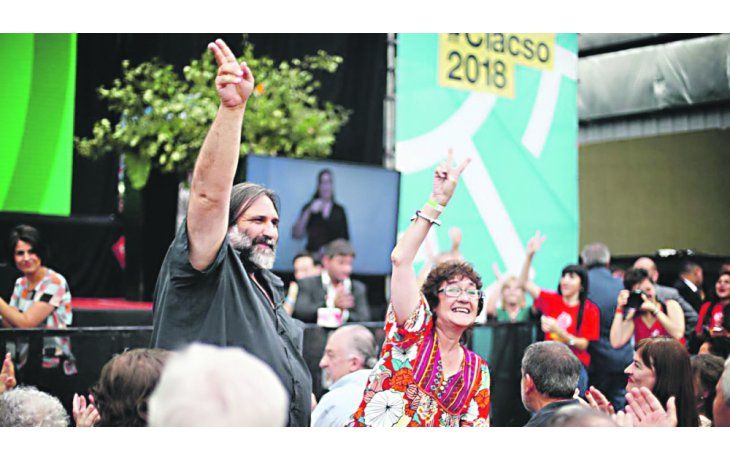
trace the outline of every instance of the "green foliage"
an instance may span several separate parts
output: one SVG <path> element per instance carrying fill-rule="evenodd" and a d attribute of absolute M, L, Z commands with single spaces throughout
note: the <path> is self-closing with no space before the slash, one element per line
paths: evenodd
<path fill-rule="evenodd" d="M 185 177 L 192 168 L 206 134 L 215 116 L 219 102 L 214 84 L 217 68 L 212 53 L 206 51 L 202 56 L 185 67 L 181 76 L 170 66 L 155 60 L 132 67 L 128 61 L 122 61 L 123 77 L 114 80 L 110 88 L 101 87 L 98 91 L 101 99 L 107 103 L 109 111 L 119 117 L 116 125 L 106 118 L 96 121 L 91 138 L 75 138 L 75 144 L 80 156 L 99 157 L 111 154 L 124 154 L 127 174 L 132 186 L 137 189 L 144 188 L 151 168 Z M 343 60 L 338 56 L 331 56 L 320 50 L 317 55 L 276 63 L 268 57 L 255 57 L 252 44 L 244 42 L 242 58 L 252 70 L 256 81 L 256 88 L 248 101 L 241 145 L 241 156 L 251 152 L 276 156 L 320 158 L 329 156 L 337 134 L 349 117 L 349 112 L 342 107 L 318 100 L 315 91 L 320 85 L 313 72 L 334 73 Z"/>

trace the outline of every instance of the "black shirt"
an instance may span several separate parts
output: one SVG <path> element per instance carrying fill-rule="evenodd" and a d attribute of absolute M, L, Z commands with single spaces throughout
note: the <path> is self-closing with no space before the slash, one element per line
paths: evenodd
<path fill-rule="evenodd" d="M 548 426 L 551 419 L 558 410 L 568 405 L 580 403 L 575 399 L 564 400 L 558 401 L 545 405 L 541 410 L 534 414 L 525 426 L 526 427 L 543 427 Z"/>
<path fill-rule="evenodd" d="M 283 281 L 270 272 L 240 258 L 240 253 L 231 246 L 227 235 L 211 266 L 200 272 L 189 263 L 187 230 L 184 219 L 167 253 L 161 268 L 154 294 L 154 323 L 151 347 L 175 349 L 195 341 L 221 346 L 238 346 L 267 363 L 275 372 L 288 392 L 290 397 L 289 426 L 310 426 L 312 381 L 306 363 L 302 355 L 303 331 L 299 322 L 289 317 L 283 308 Z M 263 292 L 251 279 L 251 273 L 272 298 L 274 307 Z"/>
<path fill-rule="evenodd" d="M 306 250 L 312 253 L 317 253 L 323 246 L 336 239 L 343 238 L 349 241 L 349 233 L 347 220 L 344 208 L 337 203 L 333 203 L 329 217 L 325 218 L 321 212 L 315 213 L 311 213 L 306 229 L 308 239 L 306 246 Z M 303 213 L 311 203 L 310 201 L 302 209 Z"/>

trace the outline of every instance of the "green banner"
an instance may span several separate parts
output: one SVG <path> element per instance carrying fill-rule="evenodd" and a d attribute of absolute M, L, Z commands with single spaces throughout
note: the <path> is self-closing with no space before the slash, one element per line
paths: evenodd
<path fill-rule="evenodd" d="M 0 211 L 34 213 L 66 216 L 70 214 L 73 147 L 73 128 L 76 64 L 76 34 L 0 34 L 0 176 Z"/>
<path fill-rule="evenodd" d="M 534 261 L 536 284 L 555 291 L 562 267 L 576 261 L 578 252 L 577 73 L 577 34 L 483 34 L 399 34 L 397 44 L 396 91 L 396 167 L 401 173 L 399 232 L 407 228 L 411 216 L 428 199 L 434 167 L 446 157 L 449 148 L 453 148 L 457 161 L 471 156 L 472 161 L 463 174 L 455 195 L 442 216 L 443 227 L 431 231 L 426 243 L 434 253 L 450 249 L 449 227 L 458 227 L 463 231 L 462 255 L 476 266 L 487 288 L 495 281 L 491 266 L 495 262 L 503 273 L 518 274 L 524 259 L 525 244 L 537 229 L 548 237 Z M 423 247 L 415 268 L 420 269 L 425 252 Z"/>

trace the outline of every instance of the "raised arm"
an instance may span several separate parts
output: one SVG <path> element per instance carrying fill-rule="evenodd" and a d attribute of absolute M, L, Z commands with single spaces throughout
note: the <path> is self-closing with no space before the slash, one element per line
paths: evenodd
<path fill-rule="evenodd" d="M 504 278 L 501 273 L 497 264 L 493 262 L 492 269 L 495 275 L 496 282 L 493 287 L 487 300 L 485 308 L 487 316 L 496 316 L 497 310 L 497 304 L 503 288 Z"/>
<path fill-rule="evenodd" d="M 529 272 L 532 262 L 532 260 L 536 252 L 540 249 L 546 238 L 547 237 L 541 235 L 538 230 L 533 237 L 528 241 L 526 249 L 526 255 L 520 275 L 519 282 L 520 287 L 532 296 L 533 301 L 538 297 L 542 289 L 529 279 Z"/>
<path fill-rule="evenodd" d="M 679 340 L 684 336 L 685 328 L 685 318 L 681 307 L 679 303 L 673 300 L 667 300 L 666 304 L 667 310 L 666 314 L 662 311 L 660 307 L 653 303 L 653 307 L 650 311 L 654 315 L 670 336 L 678 340 Z M 646 309 L 650 309 L 651 307 L 647 305 Z M 644 309 L 643 304 L 641 309 Z"/>
<path fill-rule="evenodd" d="M 617 299 L 617 306 L 612 324 L 610 330 L 609 339 L 612 347 L 619 348 L 626 344 L 630 339 L 634 332 L 634 321 L 635 309 L 629 310 L 624 318 L 624 313 L 629 295 L 629 290 L 621 290 Z"/>
<path fill-rule="evenodd" d="M 247 100 L 254 88 L 254 77 L 245 63 L 239 63 L 228 46 L 219 39 L 207 46 L 213 53 L 219 67 L 215 82 L 220 102 L 217 114 L 201 148 L 193 173 L 187 219 L 187 228 L 190 247 L 189 256 L 191 265 L 198 270 L 205 269 L 211 264 L 223 241 L 227 232 L 230 195 L 240 153 L 240 147 L 242 124 Z"/>
<path fill-rule="evenodd" d="M 437 219 L 441 213 L 430 205 L 426 204 L 421 208 L 420 213 L 423 217 L 415 219 L 398 242 L 391 254 L 392 267 L 391 290 L 391 303 L 393 307 L 397 324 L 402 325 L 411 313 L 417 306 L 419 299 L 419 288 L 413 264 L 416 253 L 423 242 L 432 224 L 428 219 Z M 442 206 L 446 206 L 453 195 L 458 179 L 471 159 L 467 159 L 457 167 L 453 166 L 453 153 L 450 149 L 447 160 L 436 168 L 434 175 L 432 191 L 429 199 Z"/>
<path fill-rule="evenodd" d="M 295 223 L 292 228 L 292 238 L 297 239 L 303 239 L 306 235 L 306 228 L 312 213 L 317 209 L 321 209 L 321 200 L 317 199 L 312 203 L 307 205 L 301 212 Z"/>

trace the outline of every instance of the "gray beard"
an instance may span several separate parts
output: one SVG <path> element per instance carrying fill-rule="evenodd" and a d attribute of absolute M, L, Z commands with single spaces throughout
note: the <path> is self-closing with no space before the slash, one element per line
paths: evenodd
<path fill-rule="evenodd" d="M 273 268 L 274 263 L 276 256 L 276 244 L 273 242 L 273 249 L 265 248 L 265 249 L 254 247 L 253 240 L 244 233 L 240 231 L 235 224 L 229 230 L 228 234 L 230 243 L 234 248 L 242 252 L 246 259 L 260 267 L 269 270 Z"/>

